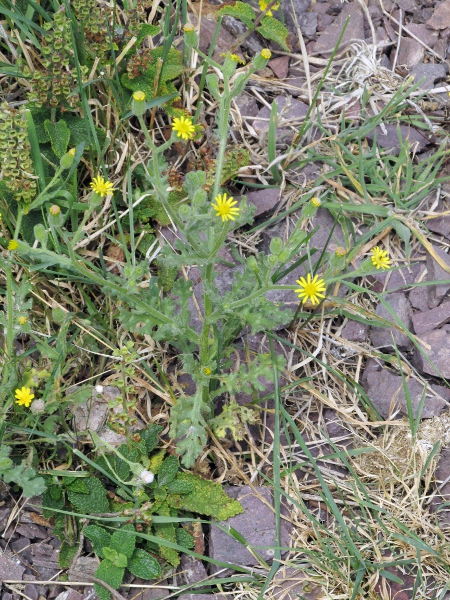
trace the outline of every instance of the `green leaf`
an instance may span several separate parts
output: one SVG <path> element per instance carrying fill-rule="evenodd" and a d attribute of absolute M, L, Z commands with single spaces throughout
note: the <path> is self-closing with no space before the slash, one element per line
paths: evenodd
<path fill-rule="evenodd" d="M 100 481 L 94 477 L 83 479 L 89 491 L 89 494 L 68 490 L 68 499 L 79 511 L 85 514 L 91 514 L 109 512 L 109 504 L 106 490 Z"/>
<path fill-rule="evenodd" d="M 156 559 L 142 549 L 136 549 L 128 563 L 128 570 L 135 576 L 145 580 L 150 580 L 155 579 L 161 576 L 161 567 Z"/>
<path fill-rule="evenodd" d="M 126 556 L 127 558 L 131 557 L 135 548 L 136 539 L 135 535 L 129 534 L 124 532 L 131 532 L 135 533 L 135 527 L 131 524 L 126 524 L 120 528 L 120 530 L 114 532 L 111 537 L 111 541 L 109 546 L 114 549 Z"/>
<path fill-rule="evenodd" d="M 91 541 L 93 548 L 94 552 L 101 558 L 105 557 L 103 550 L 103 548 L 110 546 L 111 540 L 111 535 L 104 529 L 98 526 L 94 525 L 87 525 L 83 530 L 84 535 Z"/>
<path fill-rule="evenodd" d="M 260 25 L 257 30 L 261 35 L 267 39 L 274 41 L 280 45 L 283 49 L 289 52 L 290 50 L 287 44 L 287 38 L 289 34 L 288 29 L 279 21 L 273 17 L 265 16 L 262 20 Z"/>
<path fill-rule="evenodd" d="M 226 6 L 218 11 L 218 15 L 223 16 L 231 16 L 240 20 L 250 29 L 253 30 L 253 22 L 255 18 L 255 12 L 253 8 L 248 4 L 240 1 L 238 1 L 233 4 L 235 5 Z"/>
<path fill-rule="evenodd" d="M 158 442 L 158 438 L 163 429 L 162 425 L 152 424 L 148 427 L 149 428 L 139 431 L 139 435 L 144 442 L 148 453 L 152 452 L 155 448 Z"/>
<path fill-rule="evenodd" d="M 193 491 L 193 483 L 189 481 L 184 481 L 177 478 L 171 482 L 167 486 L 167 492 L 170 494 L 187 494 Z"/>
<path fill-rule="evenodd" d="M 109 560 L 105 559 L 100 564 L 95 573 L 95 577 L 110 585 L 114 589 L 118 589 L 123 580 L 125 572 L 125 568 L 116 566 Z M 110 592 L 105 588 L 99 584 L 95 584 L 95 590 L 100 599 L 101 600 L 109 600 L 110 596 Z"/>
<path fill-rule="evenodd" d="M 160 30 L 160 26 L 146 23 L 142 23 L 140 27 L 137 37 L 136 47 L 139 47 L 143 39 L 148 36 L 155 36 Z"/>
<path fill-rule="evenodd" d="M 188 473 L 179 473 L 178 479 L 192 483 L 194 487 L 191 493 L 184 495 L 177 495 L 169 496 L 167 500 L 169 505 L 174 508 L 186 510 L 204 515 L 211 516 L 219 520 L 225 520 L 230 517 L 244 512 L 242 505 L 236 500 L 229 497 L 225 492 L 220 485 Z"/>
<path fill-rule="evenodd" d="M 104 555 L 107 560 L 114 564 L 115 567 L 124 568 L 127 566 L 127 557 L 123 554 L 120 553 L 116 550 L 112 548 L 108 547 L 104 547 L 103 550 Z"/>
<path fill-rule="evenodd" d="M 164 486 L 168 484 L 175 479 L 179 469 L 178 457 L 174 455 L 170 455 L 164 460 L 158 473 L 158 486 Z"/>
<path fill-rule="evenodd" d="M 36 477 L 36 472 L 33 468 L 20 465 L 3 472 L 2 476 L 5 483 L 9 483 L 13 482 L 19 486 L 22 490 L 24 497 L 29 498 L 35 496 L 42 495 L 46 489 L 46 485 L 44 479 L 41 477 Z"/>
<path fill-rule="evenodd" d="M 76 545 L 71 546 L 65 541 L 62 542 L 58 556 L 58 563 L 61 568 L 66 569 L 71 567 L 72 561 L 78 550 L 78 546 Z"/>
<path fill-rule="evenodd" d="M 76 477 L 78 478 L 71 478 L 70 477 L 71 481 L 67 481 L 68 478 L 64 481 L 66 488 L 72 491 L 82 493 L 89 494 L 89 489 L 83 480 L 83 479 Z"/>
<path fill-rule="evenodd" d="M 176 537 L 177 543 L 185 548 L 186 548 L 190 549 L 194 547 L 195 543 L 194 537 L 190 534 L 182 527 L 176 529 Z"/>
<path fill-rule="evenodd" d="M 44 123 L 45 128 L 50 138 L 52 149 L 56 156 L 60 159 L 67 151 L 68 145 L 70 137 L 70 131 L 65 121 L 61 120 L 53 124 L 50 120 L 46 120 Z"/>

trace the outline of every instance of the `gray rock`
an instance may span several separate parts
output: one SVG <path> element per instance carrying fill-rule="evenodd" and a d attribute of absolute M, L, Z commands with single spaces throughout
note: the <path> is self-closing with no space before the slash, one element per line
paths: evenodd
<path fill-rule="evenodd" d="M 402 291 L 407 286 L 414 284 L 419 280 L 426 267 L 421 263 L 410 263 L 407 267 L 400 269 L 380 271 L 370 276 L 372 279 L 382 284 L 381 286 L 371 285 L 371 288 L 378 293 L 385 292 L 389 293 Z"/>
<path fill-rule="evenodd" d="M 118 387 L 106 386 L 102 394 L 98 394 L 94 388 L 92 393 L 92 397 L 84 404 L 77 404 L 73 412 L 74 416 L 73 424 L 75 431 L 80 432 L 91 430 L 97 432 L 104 424 L 109 414 L 108 399 L 119 397 L 121 393 Z"/>
<path fill-rule="evenodd" d="M 376 132 L 377 145 L 395 155 L 398 155 L 400 151 L 397 129 L 397 125 L 389 124 L 385 124 L 386 135 L 379 126 L 374 129 L 366 136 L 368 140 L 373 141 Z M 411 146 L 415 148 L 417 153 L 424 149 L 427 144 L 431 142 L 428 136 L 427 132 L 421 132 L 412 127 L 404 125 L 400 125 L 401 136 L 403 140 L 408 140 Z"/>
<path fill-rule="evenodd" d="M 38 600 L 39 596 L 39 594 L 38 589 L 36 585 L 32 583 L 27 583 L 24 589 L 24 593 L 26 597 L 32 600 Z"/>
<path fill-rule="evenodd" d="M 421 311 L 425 311 L 428 310 L 428 290 L 426 286 L 417 286 L 412 289 L 409 294 L 409 299 L 411 306 Z"/>
<path fill-rule="evenodd" d="M 275 519 L 272 507 L 273 503 L 272 497 L 269 487 L 258 487 L 253 489 L 249 486 L 242 487 L 225 487 L 228 495 L 240 501 L 244 508 L 244 513 L 231 518 L 221 524 L 224 528 L 233 527 L 245 538 L 247 544 L 255 550 L 264 560 L 270 561 L 275 554 L 271 548 L 275 546 Z M 224 563 L 246 566 L 253 566 L 259 563 L 248 549 L 226 533 L 213 525 L 211 529 L 210 542 L 210 557 Z M 290 533 L 286 526 L 286 522 L 281 519 L 281 547 L 289 546 Z M 217 572 L 218 567 L 212 565 L 213 572 Z"/>
<path fill-rule="evenodd" d="M 424 223 L 425 226 L 428 230 L 443 236 L 450 240 L 450 215 L 443 215 L 445 216 L 440 216 L 436 218 L 426 220 Z"/>
<path fill-rule="evenodd" d="M 444 297 L 450 290 L 450 273 L 440 266 L 434 257 L 427 251 L 427 282 L 442 282 L 437 285 L 433 285 L 427 286 L 428 294 L 428 303 L 430 308 L 434 308 L 441 302 Z M 450 268 L 450 256 L 437 246 L 433 246 L 433 250 L 446 265 Z"/>
<path fill-rule="evenodd" d="M 16 532 L 22 536 L 31 539 L 46 539 L 48 536 L 46 528 L 33 523 L 24 523 L 26 524 L 21 524 L 16 528 Z"/>
<path fill-rule="evenodd" d="M 195 558 L 191 556 L 186 554 L 182 554 L 181 559 L 181 563 L 182 575 L 186 585 L 194 584 L 207 579 L 208 575 L 206 569 L 201 560 Z"/>
<path fill-rule="evenodd" d="M 312 37 L 316 34 L 317 19 L 317 15 L 308 11 L 311 4 L 311 0 L 281 0 L 281 11 L 290 34 L 289 39 L 293 51 L 297 50 L 300 48 L 297 30 L 297 22 L 303 35 L 307 37 Z"/>
<path fill-rule="evenodd" d="M 419 338 L 431 348 L 424 348 L 425 357 L 416 347 L 412 362 L 415 367 L 421 372 L 438 377 L 450 378 L 450 325 L 444 325 L 443 329 L 434 330 L 423 333 Z"/>
<path fill-rule="evenodd" d="M 99 560 L 95 557 L 88 557 L 80 556 L 74 564 L 70 568 L 68 573 L 69 577 L 69 581 L 92 582 L 91 578 L 94 574 L 99 565 Z"/>
<path fill-rule="evenodd" d="M 79 593 L 75 590 L 74 589 L 70 589 L 62 592 L 57 596 L 55 600 L 84 600 L 85 596 Z"/>
<path fill-rule="evenodd" d="M 277 131 L 276 136 L 277 142 L 286 144 L 290 143 L 302 124 L 309 108 L 305 103 L 286 96 L 277 96 L 275 99 L 278 107 L 277 120 Z M 262 143 L 269 129 L 270 108 L 264 106 L 259 112 L 252 124 L 255 131 L 260 138 Z"/>
<path fill-rule="evenodd" d="M 425 49 L 421 43 L 413 38 L 407 37 L 402 37 L 400 47 L 398 54 L 397 65 L 411 68 L 415 66 L 423 60 L 425 53 Z M 393 56 L 397 50 L 393 49 L 391 53 L 391 61 L 393 61 Z"/>
<path fill-rule="evenodd" d="M 419 85 L 420 89 L 426 90 L 430 90 L 434 87 L 434 83 L 438 80 L 444 80 L 448 72 L 448 66 L 444 63 L 439 64 L 427 63 L 420 63 L 413 68 L 411 72 L 414 76 L 416 82 L 423 80 Z M 428 226 L 429 221 L 425 222 Z M 438 220 L 430 220 L 431 222 Z"/>
<path fill-rule="evenodd" d="M 239 109 L 240 113 L 242 117 L 253 117 L 257 115 L 259 110 L 258 105 L 255 98 L 250 94 L 244 91 L 236 100 L 236 104 Z"/>
<path fill-rule="evenodd" d="M 399 318 L 408 331 L 412 331 L 412 310 L 406 295 L 401 293 L 391 293 L 386 300 L 387 304 L 391 307 L 393 314 L 381 303 L 376 307 L 376 315 L 394 323 L 395 321 L 394 315 Z M 410 351 L 413 347 L 413 343 L 408 336 L 394 327 L 387 328 L 377 327 L 371 327 L 371 341 L 373 346 L 378 349 L 394 348 L 394 343 L 402 351 Z"/>
<path fill-rule="evenodd" d="M 396 0 L 396 4 L 402 9 L 407 12 L 415 12 L 419 7 L 416 0 Z"/>
<path fill-rule="evenodd" d="M 31 549 L 31 544 L 30 540 L 24 537 L 20 537 L 17 541 L 11 542 L 10 546 L 12 550 L 14 550 L 21 558 L 27 562 L 31 562 L 32 558 Z"/>
<path fill-rule="evenodd" d="M 153 583 L 156 587 L 143 587 L 139 594 L 133 591 L 133 593 L 130 597 L 134 600 L 162 600 L 168 597 L 171 593 L 171 589 L 163 589 L 162 585 L 163 586 L 168 586 L 168 581 L 166 580 L 156 582 L 150 581 L 145 581 L 141 579 L 137 578 L 133 581 L 133 584 L 138 585 L 142 584 L 146 586 Z"/>
<path fill-rule="evenodd" d="M 329 27 L 321 33 L 315 44 L 314 49 L 315 52 L 326 55 L 334 50 L 348 17 L 350 19 L 339 48 L 341 50 L 347 46 L 355 40 L 365 40 L 363 12 L 358 2 L 350 2 L 344 5 L 339 15 Z"/>
<path fill-rule="evenodd" d="M 5 554 L 0 554 L 0 590 L 1 588 L 1 582 L 9 580 L 21 580 L 23 574 L 26 569 L 20 563 L 18 559 L 14 559 L 9 557 Z"/>
<path fill-rule="evenodd" d="M 406 399 L 401 375 L 395 374 L 382 366 L 373 359 L 368 359 L 362 380 L 366 392 L 369 398 L 383 418 L 386 419 L 399 408 L 402 415 L 407 416 L 407 410 Z M 438 398 L 434 392 L 433 387 L 427 385 L 424 407 L 422 413 L 422 418 L 430 418 L 438 415 L 449 405 L 444 399 Z M 423 384 L 416 379 L 410 378 L 406 380 L 415 417 L 421 400 L 424 388 Z M 448 401 L 448 390 L 436 385 L 436 391 Z"/>
<path fill-rule="evenodd" d="M 199 34 L 199 46 L 201 51 L 206 53 L 208 52 L 216 29 L 217 23 L 215 20 L 202 16 Z M 221 53 L 225 53 L 230 51 L 230 49 L 236 41 L 236 37 L 223 27 L 220 27 L 213 55 L 215 60 L 219 57 Z M 196 24 L 197 21 L 194 15 L 190 15 L 192 24 Z M 234 51 L 239 54 L 239 48 Z"/>
<path fill-rule="evenodd" d="M 282 56 L 277 58 L 276 58 L 269 61 L 268 65 L 278 79 L 284 79 L 288 76 L 289 66 L 289 56 Z"/>
<path fill-rule="evenodd" d="M 273 580 L 273 587 L 271 591 L 271 597 L 274 600 L 297 600 L 301 598 L 303 600 L 319 600 L 322 596 L 322 587 L 314 584 L 314 580 L 305 573 L 295 568 L 282 565 L 276 574 Z"/>
<path fill-rule="evenodd" d="M 450 23 L 450 0 L 446 0 L 440 4 L 436 7 L 432 17 L 427 21 L 427 25 L 436 30 L 440 30 L 448 28 Z"/>
<path fill-rule="evenodd" d="M 255 217 L 265 214 L 272 210 L 277 206 L 280 201 L 280 188 L 270 188 L 252 192 L 246 193 L 247 201 L 256 206 Z"/>
<path fill-rule="evenodd" d="M 420 335 L 424 333 L 441 327 L 450 321 L 450 301 L 446 301 L 436 308 L 423 312 L 414 313 L 412 318 L 414 330 L 417 335 Z"/>
<path fill-rule="evenodd" d="M 358 343 L 362 343 L 366 342 L 369 329 L 369 326 L 366 324 L 358 322 L 353 320 L 349 320 L 347 324 L 343 328 L 341 334 L 342 338 L 352 342 Z"/>

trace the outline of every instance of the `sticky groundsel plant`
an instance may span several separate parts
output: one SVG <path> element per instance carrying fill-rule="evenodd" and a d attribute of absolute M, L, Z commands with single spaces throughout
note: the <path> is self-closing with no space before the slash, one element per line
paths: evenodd
<path fill-rule="evenodd" d="M 78 548 L 78 531 L 81 525 L 80 519 L 105 516 L 118 518 L 112 529 L 98 520 L 82 527 L 83 535 L 91 541 L 95 553 L 101 560 L 95 576 L 115 589 L 119 587 L 127 570 L 139 577 L 150 580 L 160 576 L 165 563 L 178 567 L 180 550 L 193 548 L 194 540 L 186 528 L 170 520 L 174 517 L 189 517 L 196 514 L 222 520 L 243 512 L 240 503 L 228 497 L 220 485 L 191 474 L 180 471 L 178 458 L 156 448 L 161 427 L 155 424 L 135 435 L 135 441 L 115 449 L 94 434 L 91 434 L 98 451 L 97 466 L 109 479 L 109 486 L 114 485 L 115 493 L 108 492 L 102 480 L 87 472 L 66 472 L 61 476 L 47 476 L 47 489 L 43 496 L 44 516 L 54 519 L 55 533 L 63 542 L 60 553 L 60 567 L 68 567 Z M 111 594 L 103 587 L 96 583 L 96 592 L 102 600 L 108 600 Z M 167 517 L 167 522 L 163 519 L 153 522 L 153 516 Z"/>

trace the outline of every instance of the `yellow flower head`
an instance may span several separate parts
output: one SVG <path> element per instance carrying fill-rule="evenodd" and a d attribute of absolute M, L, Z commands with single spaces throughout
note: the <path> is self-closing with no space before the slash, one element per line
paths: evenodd
<path fill-rule="evenodd" d="M 23 405 L 27 407 L 29 407 L 32 401 L 35 396 L 32 392 L 31 394 L 31 389 L 26 387 L 22 387 L 21 389 L 16 389 L 15 392 L 16 403 L 19 405 Z"/>
<path fill-rule="evenodd" d="M 232 53 L 221 53 L 220 56 L 226 58 L 227 56 L 232 60 L 237 63 L 246 64 L 246 61 L 242 59 L 239 55 Z"/>
<path fill-rule="evenodd" d="M 266 48 L 267 49 L 263 49 L 260 54 L 265 60 L 269 60 L 270 59 L 272 55 L 270 50 Z"/>
<path fill-rule="evenodd" d="M 203 370 L 203 374 L 207 376 L 209 376 L 211 373 L 211 369 L 209 367 L 205 367 Z"/>
<path fill-rule="evenodd" d="M 216 215 L 222 218 L 222 221 L 235 220 L 235 217 L 239 215 L 240 209 L 234 206 L 238 203 L 231 197 L 227 197 L 226 193 L 222 194 L 219 194 L 215 199 L 216 204 L 212 204 L 212 205 L 216 212 Z"/>
<path fill-rule="evenodd" d="M 302 298 L 302 303 L 304 303 L 308 300 L 310 300 L 312 304 L 319 304 L 320 299 L 326 298 L 322 292 L 326 291 L 326 286 L 324 280 L 316 275 L 312 279 L 310 273 L 308 273 L 307 278 L 303 278 L 303 277 L 296 281 L 300 286 L 300 288 L 295 290 L 295 293 L 297 293 L 299 298 Z"/>
<path fill-rule="evenodd" d="M 18 319 L 18 323 L 21 325 L 25 325 L 27 322 L 27 317 L 25 316 L 20 316 Z"/>
<path fill-rule="evenodd" d="M 265 9 L 266 9 L 270 2 L 270 0 L 259 0 L 259 6 L 262 13 Z M 267 16 L 271 16 L 273 15 L 272 10 L 278 10 L 281 3 L 277 2 L 271 7 L 273 8 L 266 13 Z"/>
<path fill-rule="evenodd" d="M 342 247 L 337 247 L 335 251 L 335 255 L 339 257 L 342 257 L 346 255 L 347 251 L 346 249 Z"/>
<path fill-rule="evenodd" d="M 90 185 L 93 190 L 98 196 L 103 197 L 112 193 L 115 189 L 111 182 L 105 180 L 102 176 L 97 176 L 99 177 L 94 178 Z"/>
<path fill-rule="evenodd" d="M 68 153 L 73 157 L 74 157 L 76 152 L 76 148 L 73 148 L 69 150 Z"/>
<path fill-rule="evenodd" d="M 62 211 L 58 205 L 52 205 L 49 210 L 51 214 L 51 215 L 56 216 Z"/>
<path fill-rule="evenodd" d="M 14 251 L 17 250 L 19 245 L 17 241 L 15 240 L 11 240 L 8 245 L 7 249 L 10 251 Z"/>
<path fill-rule="evenodd" d="M 190 23 L 186 23 L 183 27 L 183 31 L 187 33 L 190 32 L 194 31 L 194 26 Z"/>
<path fill-rule="evenodd" d="M 372 249 L 372 253 L 371 260 L 373 265 L 378 269 L 390 269 L 390 260 L 387 251 L 381 249 L 381 248 L 377 246 Z"/>
<path fill-rule="evenodd" d="M 172 130 L 177 133 L 177 137 L 181 138 L 186 141 L 192 139 L 195 135 L 195 127 L 192 122 L 192 121 L 189 117 L 185 117 L 181 116 L 180 118 L 174 118 L 172 126 Z"/>
<path fill-rule="evenodd" d="M 321 205 L 321 201 L 318 197 L 314 197 L 310 199 L 312 203 L 315 207 L 320 207 Z"/>
<path fill-rule="evenodd" d="M 133 99 L 137 102 L 141 102 L 145 101 L 146 97 L 145 93 L 142 91 L 137 91 L 133 93 Z"/>

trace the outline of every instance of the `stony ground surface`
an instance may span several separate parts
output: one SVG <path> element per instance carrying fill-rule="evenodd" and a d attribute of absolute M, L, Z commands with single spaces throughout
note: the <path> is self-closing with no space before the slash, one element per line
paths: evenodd
<path fill-rule="evenodd" d="M 427 0 L 370 0 L 366 3 L 340 1 L 281 0 L 281 7 L 291 34 L 292 56 L 273 49 L 273 57 L 263 75 L 282 90 L 275 98 L 287 124 L 278 130 L 279 142 L 287 144 L 293 139 L 293 124 L 301 125 L 309 106 L 297 98 L 305 89 L 304 72 L 299 68 L 301 52 L 297 27 L 302 31 L 313 74 L 323 64 L 336 44 L 344 23 L 350 17 L 341 48 L 358 40 L 378 46 L 381 65 L 406 77 L 413 75 L 425 91 L 442 87 L 448 75 L 447 53 L 450 41 L 450 0 L 439 2 Z M 450 390 L 442 382 L 450 376 L 450 278 L 430 252 L 417 250 L 407 268 L 372 277 L 372 290 L 386 293 L 386 301 L 411 334 L 417 337 L 428 350 L 433 366 L 415 349 L 410 337 L 398 330 L 375 328 L 353 321 L 347 321 L 341 326 L 338 351 L 349 358 L 373 348 L 389 355 L 395 355 L 393 341 L 412 368 L 407 384 L 415 411 L 425 392 L 425 402 L 422 417 L 428 419 L 446 414 L 450 405 Z M 20 509 L 6 485 L 0 493 L 0 600 L 52 600 L 90 600 L 95 598 L 91 578 L 98 564 L 92 555 L 81 555 L 68 574 L 69 586 L 64 585 L 58 562 L 59 541 L 53 536 L 51 525 L 43 518 L 36 499 Z M 246 511 L 228 522 L 252 544 L 269 547 L 275 543 L 275 523 L 270 492 L 267 487 L 229 487 L 228 492 L 239 499 Z M 402 378 L 386 361 L 372 358 L 366 361 L 360 373 L 360 382 L 383 419 L 387 419 L 397 409 L 399 416 L 407 414 Z M 132 578 L 120 591 L 121 596 L 131 599 L 148 600 L 167 597 L 181 585 L 192 585 L 224 574 L 195 559 L 184 557 L 179 573 L 159 582 L 143 582 Z M 250 567 L 258 564 L 254 555 L 215 527 L 208 534 L 208 551 L 211 558 Z M 247 130 L 259 138 L 267 132 L 270 108 L 254 94 L 246 93 L 237 101 Z M 285 568 L 277 575 L 277 587 L 272 596 L 278 600 L 300 597 L 310 600 L 320 598 L 319 589 L 303 589 L 302 574 Z M 427 221 L 433 251 L 450 267 L 450 215 Z M 436 474 L 439 493 L 430 505 L 432 511 L 445 502 L 450 502 L 450 447 L 442 451 Z M 248 200 L 256 204 L 258 220 L 270 217 L 281 201 L 279 189 L 269 189 L 248 194 Z M 351 444 L 345 424 L 332 408 L 325 411 L 328 435 L 337 443 L 347 447 Z M 243 32 L 242 24 L 227 16 L 217 42 L 217 53 L 226 51 Z M 315 247 L 323 247 L 333 222 L 328 212 L 320 209 L 313 224 L 319 228 L 314 240 Z M 402 134 L 417 143 L 416 152 L 427 152 L 433 143 L 417 128 L 402 126 Z M 411 576 L 403 576 L 403 584 L 393 583 L 385 597 L 406 600 L 412 597 Z M 216 25 L 207 12 L 202 21 L 200 38 L 202 50 L 207 50 Z M 90 407 L 88 428 L 101 432 L 106 405 Z M 388 126 L 386 134 L 378 137 L 378 144 L 395 152 L 399 150 L 396 128 Z M 261 236 L 260 249 L 267 248 L 273 235 L 284 235 L 286 225 L 282 223 L 266 229 Z M 236 51 L 253 53 L 262 50 L 262 40 L 252 33 Z M 444 184 L 441 195 L 432 208 L 437 214 L 449 210 L 450 185 Z M 288 547 L 291 531 L 288 520 L 282 520 L 282 545 Z M 441 509 L 437 514 L 442 527 L 450 526 L 450 512 Z M 264 336 L 256 336 L 250 341 L 255 351 L 265 346 Z M 229 282 L 229 267 L 223 266 L 221 280 L 224 290 Z M 376 309 L 376 315 L 389 319 L 391 314 L 381 303 Z M 343 239 L 339 225 L 333 233 L 337 244 Z M 292 296 L 280 294 L 275 300 L 292 302 Z M 165 228 L 160 234 L 170 240 L 174 233 Z M 204 600 L 225 598 L 215 594 L 204 594 Z M 441 91 L 440 95 L 444 110 L 448 95 Z M 316 456 L 327 451 L 311 446 Z M 186 592 L 179 597 L 189 600 L 195 596 Z M 273 392 L 273 385 L 268 382 L 265 393 Z M 197 275 L 194 269 L 188 275 L 194 282 Z M 413 287 L 430 281 L 443 283 Z M 271 556 L 268 550 L 262 557 L 270 562 Z M 307 177 L 315 176 L 312 164 Z M 79 422 L 89 417 L 79 413 Z M 256 437 L 261 434 L 256 427 L 252 432 Z M 303 275 L 300 267 L 293 275 Z M 189 386 L 186 377 L 180 384 Z M 224 258 L 232 260 L 225 250 Z"/>

